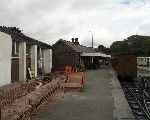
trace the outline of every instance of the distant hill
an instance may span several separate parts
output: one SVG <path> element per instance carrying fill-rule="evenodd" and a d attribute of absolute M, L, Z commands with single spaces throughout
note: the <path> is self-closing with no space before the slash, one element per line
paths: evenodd
<path fill-rule="evenodd" d="M 129 54 L 133 54 L 139 56 L 150 56 L 150 36 L 149 36 L 133 35 L 129 37 L 123 41 L 116 41 L 112 44 L 110 48 L 111 48 L 111 54 L 114 55 Z"/>

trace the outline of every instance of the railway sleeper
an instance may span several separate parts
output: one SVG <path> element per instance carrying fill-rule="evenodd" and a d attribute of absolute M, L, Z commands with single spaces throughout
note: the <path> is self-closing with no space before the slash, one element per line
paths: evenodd
<path fill-rule="evenodd" d="M 146 106 L 148 110 L 149 112 L 150 110 L 150 104 L 146 104 Z"/>
<path fill-rule="evenodd" d="M 141 109 L 134 109 L 132 110 L 137 116 L 141 116 L 145 117 L 145 115 Z"/>
<path fill-rule="evenodd" d="M 137 104 L 132 104 L 131 107 L 132 109 L 136 110 L 140 109 L 140 106 Z"/>
<path fill-rule="evenodd" d="M 133 95 L 129 94 L 126 94 L 126 97 L 129 98 L 134 98 Z"/>
<path fill-rule="evenodd" d="M 150 105 L 150 99 L 145 99 L 146 104 Z"/>
<path fill-rule="evenodd" d="M 146 120 L 145 116 L 136 116 L 137 120 Z"/>
<path fill-rule="evenodd" d="M 135 98 L 131 97 L 127 97 L 128 102 L 131 103 L 137 103 L 135 100 Z"/>

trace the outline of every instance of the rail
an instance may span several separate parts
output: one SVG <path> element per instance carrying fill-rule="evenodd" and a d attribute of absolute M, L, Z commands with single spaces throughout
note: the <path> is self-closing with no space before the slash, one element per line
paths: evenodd
<path fill-rule="evenodd" d="M 142 92 L 137 88 L 133 86 L 131 86 L 125 85 L 127 86 L 123 86 L 125 93 L 127 97 L 129 103 L 132 108 L 133 112 L 137 115 L 135 115 L 138 120 L 144 119 L 146 120 L 150 120 L 150 110 L 148 106 L 150 106 L 150 103 L 147 102 L 150 101 L 150 97 L 146 91 L 144 89 Z M 139 107 L 134 108 L 135 104 Z M 138 111 L 137 109 L 138 108 Z"/>

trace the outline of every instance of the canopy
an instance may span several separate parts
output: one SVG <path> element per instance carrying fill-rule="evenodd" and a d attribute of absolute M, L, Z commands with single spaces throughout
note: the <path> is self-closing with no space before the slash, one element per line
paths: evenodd
<path fill-rule="evenodd" d="M 111 58 L 111 55 L 107 55 L 103 53 L 97 52 L 93 53 L 81 53 L 81 56 L 85 56 L 98 57 Z"/>

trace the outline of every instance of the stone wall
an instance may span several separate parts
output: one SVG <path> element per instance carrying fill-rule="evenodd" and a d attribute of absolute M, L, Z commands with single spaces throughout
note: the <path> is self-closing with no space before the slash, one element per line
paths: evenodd
<path fill-rule="evenodd" d="M 36 89 L 31 91 L 31 92 L 17 99 L 12 98 L 18 94 L 18 95 L 23 93 L 24 91 L 20 93 L 16 88 L 14 91 L 10 91 L 10 93 L 8 95 L 10 94 L 11 95 L 8 97 L 14 101 L 10 104 L 6 106 L 3 106 L 2 110 L 1 108 L 1 120 L 28 120 L 33 112 L 38 109 L 39 106 L 48 101 L 48 99 L 51 99 L 59 95 L 60 96 L 62 96 L 64 91 L 63 84 L 65 82 L 66 78 L 65 76 L 61 76 L 54 79 L 50 82 L 44 85 L 40 86 L 36 86 Z M 15 94 L 13 96 L 11 94 Z M 32 86 L 31 87 L 32 89 Z"/>
<path fill-rule="evenodd" d="M 35 90 L 35 89 L 38 84 L 36 81 L 31 81 L 33 82 L 27 82 L 29 83 L 23 82 L 25 83 L 17 83 L 9 84 L 0 88 L 0 104 L 1 108 L 2 108 L 10 104 L 15 100 L 21 97 L 26 95 L 34 90 Z"/>

